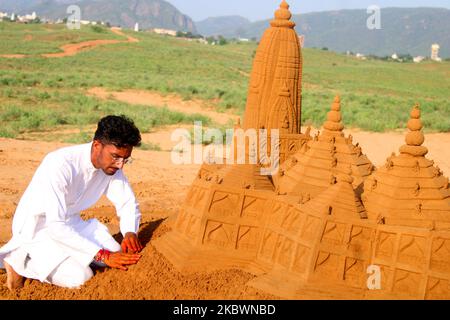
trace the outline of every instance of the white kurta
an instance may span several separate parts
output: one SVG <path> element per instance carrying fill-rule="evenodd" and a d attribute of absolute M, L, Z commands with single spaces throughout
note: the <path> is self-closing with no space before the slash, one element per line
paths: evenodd
<path fill-rule="evenodd" d="M 63 148 L 50 153 L 46 156 L 36 171 L 28 187 L 20 200 L 14 216 L 12 228 L 13 236 L 11 240 L 0 249 L 0 267 L 3 267 L 3 260 L 10 253 L 19 248 L 23 253 L 34 249 L 39 251 L 40 261 L 34 272 L 39 274 L 35 277 L 42 281 L 63 261 L 69 257 L 74 258 L 81 266 L 89 266 L 97 252 L 101 249 L 100 241 L 96 241 L 94 233 L 90 237 L 85 231 L 90 229 L 95 230 L 105 228 L 97 220 L 83 221 L 80 216 L 80 211 L 86 210 L 97 202 L 104 193 L 113 204 L 120 219 L 120 229 L 123 236 L 128 232 L 137 233 L 141 215 L 133 192 L 121 169 L 112 176 L 107 175 L 100 169 L 95 169 L 91 161 L 91 143 L 80 145 Z M 28 255 L 24 255 L 23 261 L 24 265 Z"/>

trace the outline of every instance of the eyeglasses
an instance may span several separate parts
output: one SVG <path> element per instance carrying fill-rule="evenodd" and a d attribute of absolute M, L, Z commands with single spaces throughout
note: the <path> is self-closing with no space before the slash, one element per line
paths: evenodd
<path fill-rule="evenodd" d="M 116 164 L 121 164 L 123 161 L 123 164 L 130 164 L 132 163 L 134 159 L 130 157 L 128 158 L 118 157 L 116 156 L 111 154 L 111 156 L 113 160 Z"/>

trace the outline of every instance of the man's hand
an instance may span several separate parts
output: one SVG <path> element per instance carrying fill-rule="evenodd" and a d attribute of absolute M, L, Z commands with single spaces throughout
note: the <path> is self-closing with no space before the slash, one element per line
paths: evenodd
<path fill-rule="evenodd" d="M 125 253 L 136 253 L 140 252 L 143 248 L 143 247 L 138 238 L 136 234 L 131 232 L 127 232 L 129 233 L 126 233 L 123 240 L 121 244 L 122 252 Z"/>
<path fill-rule="evenodd" d="M 103 262 L 108 266 L 112 268 L 120 269 L 125 271 L 129 269 L 125 266 L 136 264 L 139 260 L 141 256 L 142 255 L 136 254 L 127 253 L 115 252 L 111 252 L 108 258 L 106 258 Z"/>

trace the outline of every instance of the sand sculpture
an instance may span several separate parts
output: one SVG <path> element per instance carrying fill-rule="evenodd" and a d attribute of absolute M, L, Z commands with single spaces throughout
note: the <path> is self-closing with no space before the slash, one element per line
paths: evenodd
<path fill-rule="evenodd" d="M 450 299 L 450 199 L 449 182 L 432 160 L 425 158 L 427 150 L 423 145 L 424 138 L 418 105 L 413 108 L 408 126 L 410 131 L 406 136 L 406 144 L 400 148 L 400 155 L 390 155 L 384 167 L 376 169 L 351 137 L 344 134 L 339 96 L 335 98 L 321 133 L 313 137 L 300 131 L 301 103 L 301 51 L 287 2 L 283 1 L 272 22 L 262 39 L 255 58 L 245 116 L 244 129 L 280 129 L 280 170 L 272 176 L 261 175 L 260 164 L 204 164 L 189 191 L 186 200 L 175 221 L 172 231 L 155 241 L 155 246 L 180 270 L 193 271 L 223 268 L 241 268 L 257 276 L 247 284 L 278 296 L 291 299 L 314 298 Z M 246 143 L 246 157 L 252 151 Z"/>

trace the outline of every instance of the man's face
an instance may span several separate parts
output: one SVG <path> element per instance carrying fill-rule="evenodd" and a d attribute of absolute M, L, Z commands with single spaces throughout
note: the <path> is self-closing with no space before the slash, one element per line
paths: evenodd
<path fill-rule="evenodd" d="M 123 168 L 126 160 L 130 158 L 133 148 L 133 147 L 118 148 L 111 144 L 104 144 L 97 140 L 94 140 L 93 145 L 91 159 L 93 164 L 95 168 L 100 169 L 107 175 L 114 175 L 118 170 Z"/>

